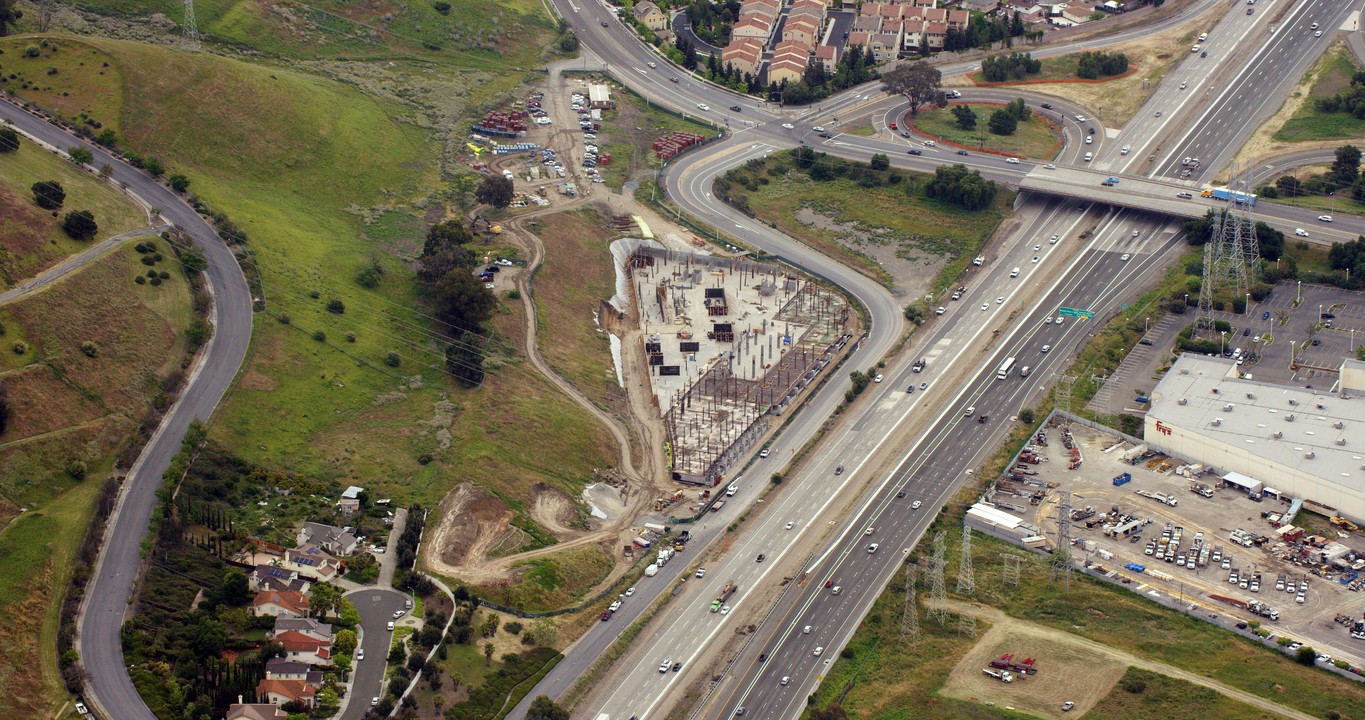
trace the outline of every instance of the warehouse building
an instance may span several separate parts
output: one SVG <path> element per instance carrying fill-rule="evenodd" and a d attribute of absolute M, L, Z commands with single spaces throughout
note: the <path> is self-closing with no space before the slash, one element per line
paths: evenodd
<path fill-rule="evenodd" d="M 1365 365 L 1353 360 L 1343 363 L 1340 383 L 1329 391 L 1275 385 L 1239 377 L 1239 367 L 1233 360 L 1183 354 L 1153 391 L 1145 423 L 1145 439 L 1151 447 L 1183 460 L 1203 464 L 1223 478 L 1225 485 L 1238 487 L 1250 494 L 1302 499 L 1308 509 L 1324 513 L 1336 513 L 1357 521 L 1365 520 L 1365 386 Z"/>

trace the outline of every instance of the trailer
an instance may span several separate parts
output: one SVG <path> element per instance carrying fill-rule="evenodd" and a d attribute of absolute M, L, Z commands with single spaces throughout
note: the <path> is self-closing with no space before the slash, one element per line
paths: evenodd
<path fill-rule="evenodd" d="M 724 586 L 721 591 L 712 602 L 710 606 L 710 612 L 715 613 L 719 611 L 728 599 L 736 590 L 738 585 L 733 581 L 729 581 Z"/>
<path fill-rule="evenodd" d="M 1219 199 L 1217 200 L 1229 201 L 1250 206 L 1254 206 L 1257 198 L 1256 194 L 1232 190 L 1225 187 L 1218 187 L 1206 186 L 1200 193 L 1201 197 Z"/>

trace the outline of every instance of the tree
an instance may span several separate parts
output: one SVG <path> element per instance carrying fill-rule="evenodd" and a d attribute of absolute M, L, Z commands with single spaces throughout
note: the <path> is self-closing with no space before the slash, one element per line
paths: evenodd
<path fill-rule="evenodd" d="M 1302 193 L 1301 187 L 1301 183 L 1298 178 L 1292 175 L 1283 175 L 1276 179 L 1275 186 L 1281 195 L 1288 197 L 1296 197 Z"/>
<path fill-rule="evenodd" d="M 1328 174 L 1332 181 L 1340 187 L 1350 187 L 1356 183 L 1360 174 L 1361 151 L 1353 145 L 1345 145 L 1338 148 L 1335 152 L 1335 159 L 1331 166 Z"/>
<path fill-rule="evenodd" d="M 975 129 L 978 119 L 976 113 L 969 107 L 965 105 L 954 105 L 951 111 L 955 118 L 959 128 L 968 131 Z"/>
<path fill-rule="evenodd" d="M 8 399 L 3 388 L 0 388 L 0 436 L 3 436 L 6 429 L 10 415 L 10 407 Z"/>
<path fill-rule="evenodd" d="M 190 185 L 190 180 L 182 174 L 172 174 L 168 179 L 171 187 L 174 191 L 182 193 L 186 191 Z"/>
<path fill-rule="evenodd" d="M 1010 135 L 1016 132 L 1018 123 L 1014 116 L 1006 109 L 1000 109 L 993 112 L 989 121 L 989 129 L 993 134 L 1002 135 Z"/>
<path fill-rule="evenodd" d="M 87 240 L 94 237 L 98 230 L 97 224 L 92 214 L 84 209 L 66 214 L 63 221 L 63 229 L 71 238 L 79 240 Z"/>
<path fill-rule="evenodd" d="M 205 614 L 201 616 L 191 631 L 190 648 L 196 657 L 202 661 L 217 658 L 223 651 L 226 639 L 226 634 L 223 624 Z"/>
<path fill-rule="evenodd" d="M 1006 109 L 1018 122 L 1027 122 L 1032 116 L 1032 110 L 1026 104 L 1023 98 L 1018 98 L 1006 104 Z"/>
<path fill-rule="evenodd" d="M 469 272 L 457 269 L 447 273 L 433 289 L 432 300 L 437 318 L 453 326 L 452 334 L 462 332 L 481 332 L 483 325 L 490 316 L 497 302 L 494 295 L 483 287 L 483 282 Z"/>
<path fill-rule="evenodd" d="M 506 208 L 513 199 L 513 183 L 511 179 L 501 175 L 490 174 L 485 176 L 475 193 L 475 197 L 478 202 L 498 208 Z"/>
<path fill-rule="evenodd" d="M 224 574 L 220 588 L 220 598 L 224 604 L 235 607 L 244 606 L 252 597 L 247 576 L 236 568 L 227 570 Z"/>
<path fill-rule="evenodd" d="M 1261 258 L 1272 262 L 1280 258 L 1283 252 L 1285 237 L 1283 233 L 1262 221 L 1257 221 L 1254 227 Z"/>
<path fill-rule="evenodd" d="M 492 643 L 485 643 L 483 650 L 486 660 L 486 666 L 491 668 L 491 659 L 495 651 L 494 647 Z"/>
<path fill-rule="evenodd" d="M 346 629 L 337 631 L 333 645 L 335 652 L 347 655 L 353 655 L 357 645 L 357 635 L 354 630 Z"/>
<path fill-rule="evenodd" d="M 485 373 L 483 365 L 484 359 L 481 351 L 483 339 L 471 332 L 463 332 L 445 351 L 446 370 L 449 374 L 467 388 L 477 387 L 482 383 Z"/>
<path fill-rule="evenodd" d="M 566 53 L 572 53 L 577 51 L 579 47 L 579 40 L 574 32 L 571 30 L 563 34 L 560 40 L 559 46 L 561 50 Z"/>
<path fill-rule="evenodd" d="M 20 141 L 18 133 L 14 129 L 7 127 L 0 127 L 0 153 L 17 151 L 20 146 Z"/>
<path fill-rule="evenodd" d="M 1317 653 L 1315 649 L 1310 646 L 1305 645 L 1298 648 L 1296 652 L 1295 658 L 1298 663 L 1308 666 L 1313 666 L 1316 661 Z"/>
<path fill-rule="evenodd" d="M 338 588 L 332 584 L 323 582 L 312 586 L 310 600 L 310 613 L 318 617 L 324 617 L 336 609 L 341 598 L 341 594 Z"/>
<path fill-rule="evenodd" d="M 31 187 L 35 202 L 39 207 L 49 210 L 59 209 L 64 203 L 66 195 L 64 189 L 60 183 L 54 180 L 47 180 L 34 183 Z"/>
<path fill-rule="evenodd" d="M 940 71 L 923 60 L 912 64 L 904 64 L 883 75 L 883 80 L 891 92 L 904 96 L 910 104 L 910 114 L 915 115 L 922 106 L 938 101 L 941 94 L 941 86 L 942 76 Z"/>
<path fill-rule="evenodd" d="M 824 708 L 813 711 L 810 715 L 810 720 L 847 720 L 848 717 L 846 711 L 838 703 L 832 703 Z"/>
<path fill-rule="evenodd" d="M 890 162 L 889 158 L 886 154 L 876 153 L 871 157 L 870 164 L 871 169 L 879 171 L 884 171 L 890 168 Z"/>
<path fill-rule="evenodd" d="M 548 696 L 540 695 L 534 699 L 526 715 L 527 720 L 568 720 L 570 716 L 569 712 L 558 705 Z"/>
<path fill-rule="evenodd" d="M 22 11 L 17 7 L 16 0 L 0 0 L 0 36 L 4 36 L 8 34 L 10 29 L 14 28 L 17 24 L 18 20 L 23 17 Z"/>
<path fill-rule="evenodd" d="M 79 165 L 89 164 L 93 159 L 93 155 L 90 150 L 84 147 L 77 146 L 69 149 L 68 154 L 71 161 Z"/>

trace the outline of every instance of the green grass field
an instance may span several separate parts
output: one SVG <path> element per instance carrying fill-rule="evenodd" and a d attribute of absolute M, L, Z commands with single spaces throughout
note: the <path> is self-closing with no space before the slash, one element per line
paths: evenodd
<path fill-rule="evenodd" d="M 1050 159 L 1056 155 L 1059 144 L 1049 125 L 1035 114 L 1028 120 L 1019 124 L 1017 131 L 1010 136 L 992 134 L 987 127 L 990 115 L 1002 106 L 972 103 L 967 105 L 977 114 L 978 124 L 974 130 L 967 131 L 960 128 L 950 110 L 933 108 L 923 110 L 913 119 L 916 129 L 965 146 L 1038 159 Z"/>
<path fill-rule="evenodd" d="M 1130 667 L 1122 679 L 1103 700 L 1083 717 L 1093 720 L 1146 720 L 1150 718 L 1178 720 L 1272 720 L 1281 716 L 1266 712 L 1229 698 L 1210 689 L 1168 676 L 1137 668 Z"/>
<path fill-rule="evenodd" d="M 1335 199 L 1325 196 L 1304 196 L 1292 198 L 1282 197 L 1267 201 L 1276 203 L 1308 208 L 1321 211 L 1326 214 L 1339 215 L 1365 215 L 1365 204 L 1355 200 L 1350 194 L 1349 190 L 1343 190 L 1338 193 L 1339 197 Z M 1314 228 L 1304 227 L 1311 233 Z"/>
<path fill-rule="evenodd" d="M 764 161 L 759 171 L 768 182 L 747 193 L 749 205 L 759 219 L 775 223 L 779 229 L 827 253 L 845 260 L 883 282 L 889 282 L 887 275 L 871 258 L 846 245 L 836 231 L 804 224 L 796 219 L 801 208 L 811 208 L 841 223 L 852 223 L 859 228 L 881 228 L 886 234 L 877 241 L 898 243 L 898 254 L 906 257 L 925 255 L 947 257 L 947 263 L 933 286 L 937 289 L 959 273 L 963 266 L 984 244 L 1008 210 L 1008 193 L 1000 193 L 993 207 L 981 212 L 969 212 L 923 197 L 920 193 L 908 194 L 905 184 L 867 189 L 850 180 L 840 179 L 828 182 L 814 182 L 803 172 L 790 170 L 790 158 L 783 154 Z M 915 182 L 922 182 L 924 176 L 915 175 Z"/>
<path fill-rule="evenodd" d="M 0 154 L 0 191 L 5 199 L 0 210 L 0 284 L 9 287 L 38 274 L 66 257 L 79 252 L 100 239 L 148 225 L 142 209 L 129 198 L 92 175 L 31 143 L 22 141 L 18 152 Z M 61 230 L 61 220 L 35 205 L 30 187 L 37 181 L 54 180 L 61 184 L 66 193 L 65 202 L 59 214 L 79 209 L 91 210 L 100 228 L 96 241 L 74 241 Z"/>
<path fill-rule="evenodd" d="M 1315 104 L 1318 99 L 1332 96 L 1348 85 L 1353 74 L 1360 70 L 1345 46 L 1337 42 L 1309 72 L 1306 77 L 1317 76 L 1305 102 L 1272 138 L 1279 142 L 1299 142 L 1317 140 L 1346 139 L 1365 137 L 1365 120 L 1359 120 L 1349 113 L 1321 113 Z"/>

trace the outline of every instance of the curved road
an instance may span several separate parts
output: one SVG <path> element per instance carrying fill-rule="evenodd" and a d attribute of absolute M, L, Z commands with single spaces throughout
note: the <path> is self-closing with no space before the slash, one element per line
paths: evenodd
<path fill-rule="evenodd" d="M 140 545 L 156 502 L 155 492 L 192 419 L 207 421 L 230 386 L 249 349 L 252 326 L 252 304 L 248 286 L 235 257 L 212 228 L 174 193 L 149 176 L 90 144 L 4 100 L 0 100 L 0 122 L 7 122 L 29 138 L 57 148 L 85 147 L 93 154 L 92 168 L 108 163 L 113 169 L 112 177 L 148 205 L 159 209 L 160 216 L 189 235 L 208 262 L 206 275 L 214 300 L 210 318 L 215 330 L 177 402 L 172 407 L 126 477 L 119 503 L 110 519 L 101 555 L 85 594 L 78 625 L 79 656 L 88 674 L 86 701 L 102 717 L 123 720 L 157 720 L 134 688 L 126 668 L 121 647 L 121 628 L 140 563 Z"/>

